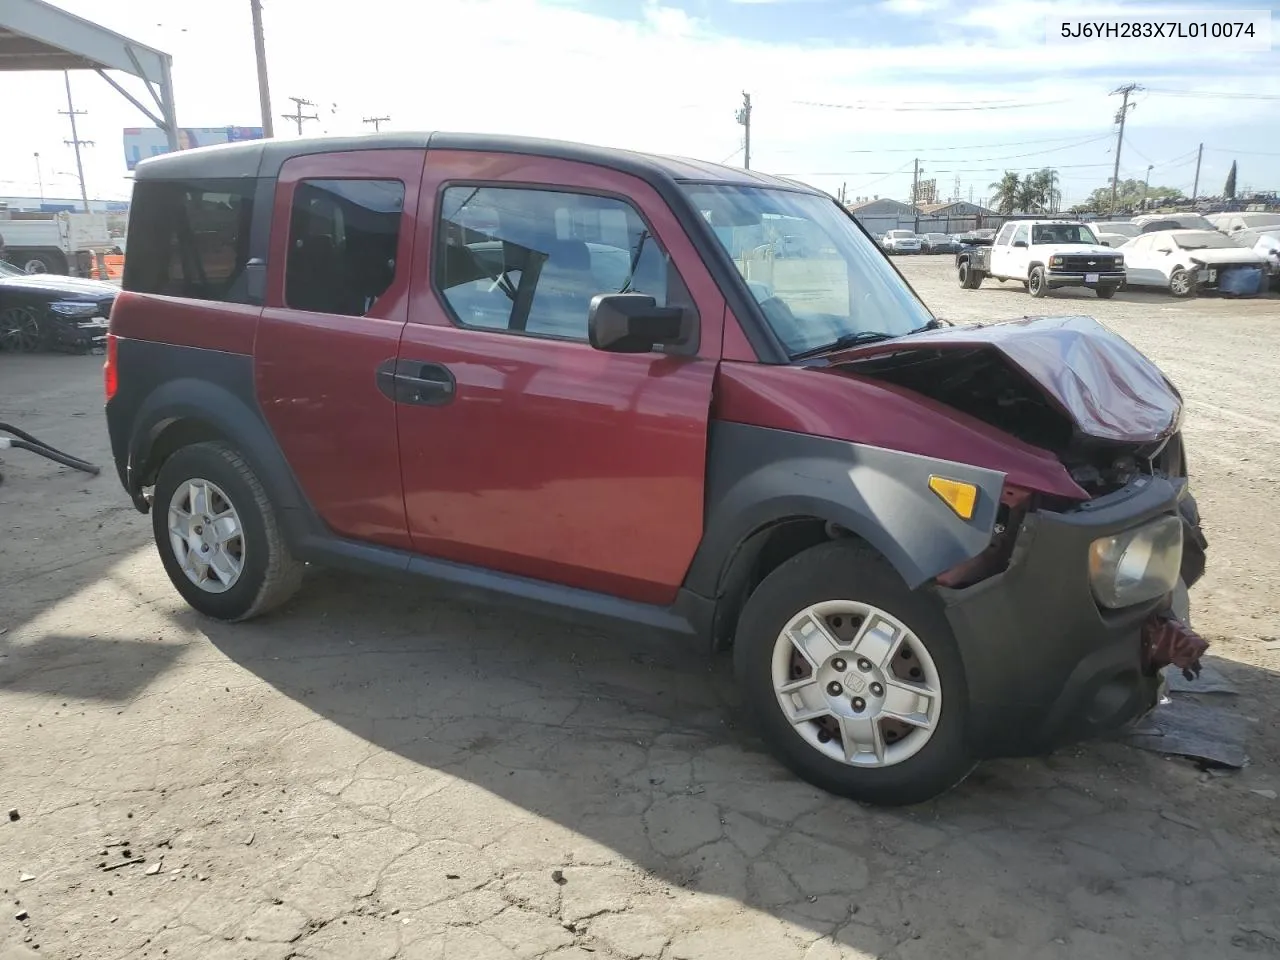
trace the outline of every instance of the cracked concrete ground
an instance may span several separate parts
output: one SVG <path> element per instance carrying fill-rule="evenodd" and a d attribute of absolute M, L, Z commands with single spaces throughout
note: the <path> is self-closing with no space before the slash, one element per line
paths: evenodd
<path fill-rule="evenodd" d="M 1275 577 L 1280 513 L 1273 496 L 1280 430 L 1276 336 L 1280 302 L 1179 301 L 1127 293 L 1107 303 L 1069 293 L 1035 303 L 1010 285 L 971 292 L 954 287 L 947 258 L 911 258 L 899 264 L 939 314 L 959 318 L 1077 310 L 1099 316 L 1159 361 L 1186 393 L 1192 470 L 1211 542 L 1211 571 L 1194 593 L 1198 626 L 1213 640 L 1214 663 L 1241 687 L 1237 706 L 1250 720 L 1251 767 L 1224 778 L 1112 743 L 1090 744 L 1042 760 L 989 763 L 949 796 L 910 811 L 880 811 L 830 797 L 794 779 L 767 756 L 742 722 L 725 660 L 709 661 L 671 641 L 567 627 L 551 619 L 455 603 L 444 590 L 315 572 L 295 604 L 263 621 L 231 628 L 195 617 L 172 591 L 148 542 L 149 521 L 133 512 L 110 471 L 97 358 L 0 357 L 0 416 L 109 468 L 92 479 L 14 450 L 0 470 L 0 829 L 0 958 L 267 960 L 490 960 L 941 958 L 1251 957 L 1280 955 L 1280 814 L 1275 681 L 1280 623 Z"/>

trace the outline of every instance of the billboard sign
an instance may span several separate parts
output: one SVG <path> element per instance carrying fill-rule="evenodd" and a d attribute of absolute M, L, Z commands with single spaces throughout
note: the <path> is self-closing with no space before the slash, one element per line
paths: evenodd
<path fill-rule="evenodd" d="M 179 150 L 215 144 L 248 140 L 262 139 L 264 135 L 261 127 L 228 126 L 207 128 L 178 128 Z M 165 132 L 158 128 L 124 128 L 123 141 L 127 168 L 132 172 L 141 160 L 170 152 Z"/>

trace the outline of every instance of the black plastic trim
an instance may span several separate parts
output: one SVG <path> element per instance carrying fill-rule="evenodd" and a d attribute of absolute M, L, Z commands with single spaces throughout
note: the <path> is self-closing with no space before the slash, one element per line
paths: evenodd
<path fill-rule="evenodd" d="M 729 561 L 754 534 L 777 523 L 797 518 L 813 518 L 837 524 L 868 542 L 891 563 L 911 588 L 981 553 L 989 545 L 1005 475 L 984 468 L 799 433 L 713 420 L 709 430 L 705 532 L 684 584 L 698 596 L 721 597 Z M 928 477 L 933 473 L 974 484 L 981 491 L 973 519 L 961 520 L 928 487 Z"/>

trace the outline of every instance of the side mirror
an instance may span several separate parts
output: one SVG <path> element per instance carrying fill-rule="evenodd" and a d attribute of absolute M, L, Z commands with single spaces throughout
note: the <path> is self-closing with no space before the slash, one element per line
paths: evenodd
<path fill-rule="evenodd" d="M 650 353 L 658 344 L 677 344 L 683 339 L 683 310 L 675 307 L 658 307 L 653 297 L 641 294 L 599 294 L 592 299 L 588 315 L 588 335 L 592 347 L 603 351 L 623 353 Z"/>
<path fill-rule="evenodd" d="M 1016 240 L 1012 242 L 1012 247 L 1017 248 L 1027 248 L 1028 246 L 1027 242 L 1023 240 Z"/>

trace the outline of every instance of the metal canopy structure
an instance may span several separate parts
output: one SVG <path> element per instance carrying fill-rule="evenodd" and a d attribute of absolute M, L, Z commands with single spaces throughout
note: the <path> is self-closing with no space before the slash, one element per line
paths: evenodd
<path fill-rule="evenodd" d="M 171 150 L 178 150 L 177 127 L 171 76 L 171 56 L 52 6 L 42 0 L 5 0 L 0 6 L 0 71 L 38 71 L 93 70 L 165 132 Z M 155 103 L 154 111 L 125 89 L 108 74 L 108 70 L 120 71 L 142 79 Z"/>

